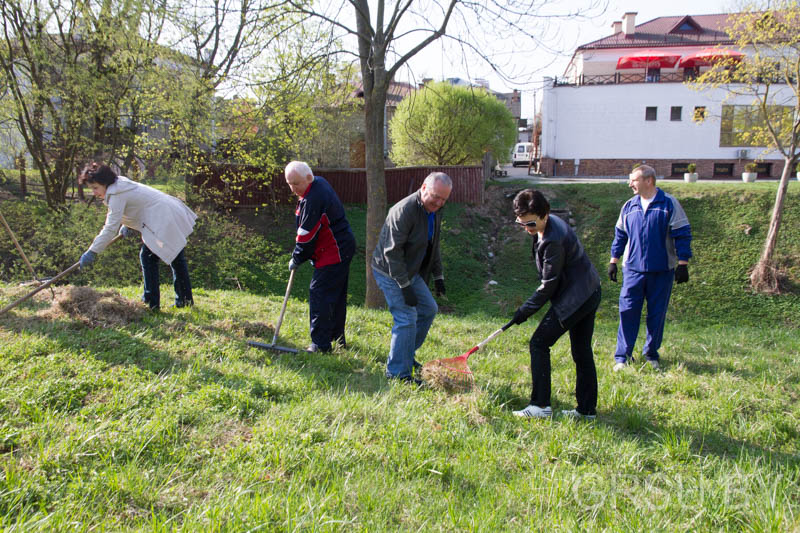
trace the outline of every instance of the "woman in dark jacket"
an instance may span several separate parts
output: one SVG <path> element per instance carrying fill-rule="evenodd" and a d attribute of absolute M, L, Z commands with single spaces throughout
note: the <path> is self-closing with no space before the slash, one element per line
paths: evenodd
<path fill-rule="evenodd" d="M 592 349 L 592 339 L 595 316 L 601 298 L 600 279 L 576 234 L 565 221 L 550 213 L 549 201 L 538 191 L 527 189 L 516 195 L 513 204 L 517 223 L 533 236 L 533 256 L 542 282 L 531 297 L 516 310 L 513 319 L 514 324 L 522 324 L 549 301 L 551 305 L 530 340 L 532 387 L 530 405 L 514 414 L 521 417 L 543 418 L 552 416 L 550 349 L 565 332 L 569 332 L 572 356 L 576 366 L 576 409 L 561 411 L 564 415 L 580 418 L 592 419 L 596 417 L 597 391 L 597 378 Z"/>

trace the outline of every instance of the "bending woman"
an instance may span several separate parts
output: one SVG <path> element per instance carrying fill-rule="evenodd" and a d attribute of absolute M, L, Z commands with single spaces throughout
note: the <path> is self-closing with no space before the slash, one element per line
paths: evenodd
<path fill-rule="evenodd" d="M 572 356 L 576 366 L 576 409 L 562 411 L 565 416 L 590 419 L 596 418 L 597 390 L 597 377 L 592 348 L 595 315 L 601 299 L 600 280 L 577 235 L 567 223 L 555 215 L 551 215 L 549 201 L 538 191 L 527 189 L 517 194 L 513 203 L 517 223 L 533 236 L 533 257 L 542 282 L 531 297 L 516 310 L 513 323 L 522 324 L 549 301 L 551 305 L 532 336 L 530 342 L 532 389 L 530 404 L 520 411 L 514 411 L 514 415 L 532 418 L 552 417 L 551 398 L 551 372 L 550 349 L 564 333 L 569 332 Z"/>
<path fill-rule="evenodd" d="M 182 201 L 153 188 L 116 175 L 107 165 L 100 165 L 85 172 L 83 178 L 90 187 L 94 195 L 102 200 L 109 208 L 104 226 L 87 251 L 80 257 L 80 265 L 82 269 L 94 262 L 98 253 L 102 252 L 118 232 L 125 237 L 132 236 L 135 230 L 141 232 L 142 244 L 139 256 L 144 280 L 143 300 L 153 311 L 160 307 L 159 269 L 158 260 L 162 260 L 172 268 L 176 307 L 193 305 L 192 291 L 184 249 L 197 217 Z"/>

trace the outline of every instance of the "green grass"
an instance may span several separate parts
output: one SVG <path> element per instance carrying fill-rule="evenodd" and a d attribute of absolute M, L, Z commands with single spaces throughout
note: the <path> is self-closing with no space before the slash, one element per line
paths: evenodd
<path fill-rule="evenodd" d="M 800 395 L 798 293 L 766 297 L 746 291 L 747 270 L 763 243 L 774 184 L 754 187 L 665 185 L 687 209 L 696 236 L 690 283 L 674 289 L 662 354 L 664 372 L 656 373 L 638 363 L 620 374 L 611 372 L 619 286 L 606 281 L 594 338 L 599 380 L 599 416 L 595 422 L 515 420 L 510 411 L 525 406 L 530 392 L 528 341 L 539 316 L 509 330 L 469 360 L 478 384 L 472 392 L 459 395 L 388 384 L 383 376 L 391 319 L 387 311 L 363 309 L 363 264 L 353 263 L 347 333 L 349 348 L 330 355 L 266 352 L 245 346 L 246 338 L 269 340 L 282 300 L 291 235 L 289 215 L 247 221 L 250 231 L 225 218 L 231 243 L 219 244 L 220 232 L 200 233 L 187 251 L 203 252 L 193 266 L 196 307 L 165 311 L 124 327 L 90 328 L 76 321 L 35 316 L 47 303 L 25 304 L 0 319 L 0 527 L 7 530 L 362 531 L 796 531 L 800 524 Z M 423 361 L 460 354 L 501 325 L 537 285 L 528 239 L 512 225 L 502 195 L 492 194 L 493 203 L 482 208 L 447 206 L 443 247 L 448 296 L 418 357 Z M 621 185 L 548 186 L 547 193 L 571 208 L 593 262 L 603 272 L 619 205 L 630 193 Z M 281 344 L 303 346 L 308 342 L 306 293 L 310 268 L 302 266 L 281 332 Z M 573 408 L 574 368 L 566 338 L 553 348 L 553 410 Z M 780 241 L 782 265 L 797 284 L 800 245 L 794 231 L 800 219 L 800 196 L 793 182 Z M 234 242 L 265 247 L 236 274 L 249 281 L 243 291 L 201 267 L 212 255 L 206 237 L 236 259 L 221 262 L 225 269 L 248 256 Z M 136 259 L 132 247 L 101 257 L 89 283 L 115 287 L 129 298 L 139 297 L 138 280 L 99 274 L 103 260 L 121 270 Z M 363 252 L 363 208 L 347 207 Z M 0 306 L 11 300 L 12 286 L 5 285 Z"/>

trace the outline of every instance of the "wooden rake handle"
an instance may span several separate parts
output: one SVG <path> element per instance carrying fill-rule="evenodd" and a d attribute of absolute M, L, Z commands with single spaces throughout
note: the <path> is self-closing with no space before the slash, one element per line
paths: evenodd
<path fill-rule="evenodd" d="M 21 298 L 7 305 L 0 310 L 0 315 L 2 315 L 30 298 L 40 291 L 48 287 L 55 282 L 63 278 L 80 267 L 80 261 L 70 266 L 70 267 L 36 288 Z M 109 245 L 122 238 L 122 235 L 118 235 L 109 242 Z"/>

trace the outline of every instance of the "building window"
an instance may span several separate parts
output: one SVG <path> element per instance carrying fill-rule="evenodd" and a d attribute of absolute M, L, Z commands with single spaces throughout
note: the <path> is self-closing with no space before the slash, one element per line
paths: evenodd
<path fill-rule="evenodd" d="M 713 168 L 713 176 L 724 177 L 732 177 L 734 165 L 731 163 L 714 163 Z"/>
<path fill-rule="evenodd" d="M 757 177 L 762 178 L 771 177 L 772 163 L 759 162 L 756 167 Z"/>
<path fill-rule="evenodd" d="M 693 120 L 696 122 L 701 122 L 705 120 L 706 116 L 706 106 L 695 106 L 694 109 Z"/>
<path fill-rule="evenodd" d="M 680 106 L 672 106 L 671 109 L 671 121 L 680 121 L 683 119 L 681 118 L 682 112 L 682 107 Z"/>
<path fill-rule="evenodd" d="M 681 176 L 685 173 L 688 173 L 688 163 L 673 163 L 671 167 L 671 176 Z"/>
<path fill-rule="evenodd" d="M 769 141 L 766 132 L 765 123 L 759 107 L 748 105 L 722 105 L 720 128 L 720 147 L 741 146 L 765 146 Z M 793 107 L 787 106 L 769 106 L 770 122 L 775 125 L 782 124 L 792 124 Z"/>
<path fill-rule="evenodd" d="M 656 121 L 657 119 L 657 107 L 646 107 L 645 120 L 648 121 Z"/>
<path fill-rule="evenodd" d="M 660 68 L 656 68 L 648 67 L 646 70 L 646 82 L 660 82 Z"/>

